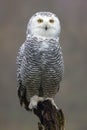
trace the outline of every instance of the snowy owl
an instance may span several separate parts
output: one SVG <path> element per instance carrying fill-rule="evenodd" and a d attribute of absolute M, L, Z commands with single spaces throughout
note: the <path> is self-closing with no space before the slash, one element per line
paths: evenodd
<path fill-rule="evenodd" d="M 36 107 L 38 101 L 42 100 L 42 101 L 47 99 L 48 98 L 53 100 L 55 96 L 59 89 L 61 80 L 62 80 L 64 69 L 63 57 L 59 41 L 59 36 L 61 28 L 60 26 L 60 22 L 58 18 L 55 14 L 48 12 L 39 12 L 35 14 L 34 14 L 29 21 L 28 26 L 27 24 L 26 38 L 25 42 L 22 45 L 19 50 L 17 57 L 17 80 L 18 86 L 17 84 L 18 90 L 18 94 L 21 106 L 22 105 L 24 104 L 25 109 L 28 110 L 34 108 L 32 107 Z"/>

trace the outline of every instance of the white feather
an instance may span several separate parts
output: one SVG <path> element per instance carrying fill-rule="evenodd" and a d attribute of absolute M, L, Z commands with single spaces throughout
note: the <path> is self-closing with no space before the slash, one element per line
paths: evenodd
<path fill-rule="evenodd" d="M 30 101 L 29 108 L 32 109 L 37 107 L 37 103 L 40 101 L 43 101 L 45 99 L 41 97 L 39 97 L 36 95 L 32 97 L 31 97 Z"/>
<path fill-rule="evenodd" d="M 60 22 L 58 18 L 53 14 L 49 15 L 51 16 L 47 15 L 41 15 L 39 12 L 38 15 L 36 15 L 32 16 L 28 24 L 27 29 L 27 38 L 29 34 L 29 33 L 35 36 L 40 37 L 45 37 L 50 38 L 53 37 L 51 38 L 58 37 L 59 36 L 61 28 L 60 26 Z M 42 19 L 44 21 L 42 23 L 38 23 L 38 19 Z M 49 22 L 51 18 L 52 19 L 54 20 L 54 23 L 51 23 Z M 46 31 L 45 29 L 46 25 L 48 29 Z"/>

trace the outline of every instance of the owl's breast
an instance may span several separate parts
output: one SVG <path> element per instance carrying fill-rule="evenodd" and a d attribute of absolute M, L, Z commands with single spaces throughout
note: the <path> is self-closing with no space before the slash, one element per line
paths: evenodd
<path fill-rule="evenodd" d="M 61 60 L 61 56 L 59 47 L 57 46 L 59 45 L 57 45 L 54 43 L 55 44 L 47 42 L 43 42 L 38 46 L 38 50 L 36 51 L 38 51 L 37 56 L 38 54 L 37 60 L 38 58 L 38 62 L 42 65 L 41 66 L 45 65 L 43 66 L 46 67 L 49 65 L 51 68 L 51 65 L 56 64 L 58 64 L 58 60 Z"/>
<path fill-rule="evenodd" d="M 41 70 L 42 71 L 44 72 L 41 72 L 45 74 L 45 78 L 47 76 L 49 77 L 53 75 L 53 78 L 59 78 L 59 80 L 61 80 L 63 73 L 63 68 L 64 70 L 63 66 L 64 68 L 63 63 L 63 59 L 62 55 L 61 48 L 57 43 L 44 42 L 41 44 L 40 45 L 38 49 L 38 63 Z"/>
<path fill-rule="evenodd" d="M 38 74 L 40 73 L 45 74 L 45 78 L 47 73 L 48 77 L 51 75 L 52 77 L 52 74 L 54 78 L 55 76 L 57 77 L 61 76 L 59 77 L 61 78 L 63 74 L 64 65 L 63 67 L 63 60 L 62 53 L 61 49 L 60 44 L 59 44 L 55 41 L 52 40 L 48 41 L 44 40 L 42 41 L 37 41 L 39 42 L 35 41 L 36 42 L 32 41 L 30 45 L 29 43 L 27 47 L 26 46 L 26 51 L 25 51 L 27 59 L 27 63 L 26 63 L 28 67 L 27 66 L 28 70 L 31 70 L 28 72 L 34 71 L 35 71 L 35 73 L 33 72 L 34 76 L 36 73 L 36 76 L 38 72 Z M 31 64 L 32 68 L 30 69 L 29 67 Z M 36 71 L 37 70 L 39 71 Z"/>

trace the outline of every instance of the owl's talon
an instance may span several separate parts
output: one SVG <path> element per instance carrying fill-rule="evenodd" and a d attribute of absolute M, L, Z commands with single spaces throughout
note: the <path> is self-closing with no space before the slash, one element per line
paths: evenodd
<path fill-rule="evenodd" d="M 56 109 L 59 110 L 58 106 L 56 105 L 53 98 L 47 98 L 44 100 L 50 100 L 53 105 L 53 107 L 54 105 Z"/>
<path fill-rule="evenodd" d="M 39 97 L 36 95 L 34 96 L 30 99 L 29 109 L 33 110 L 31 109 L 36 108 L 37 108 L 37 105 L 39 101 L 43 101 L 44 99 L 41 97 Z"/>

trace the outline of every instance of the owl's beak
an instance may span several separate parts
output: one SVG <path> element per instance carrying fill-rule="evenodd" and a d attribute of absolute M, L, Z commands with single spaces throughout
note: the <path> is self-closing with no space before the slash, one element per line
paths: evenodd
<path fill-rule="evenodd" d="M 45 28 L 46 32 L 48 29 L 48 27 L 46 25 Z"/>

